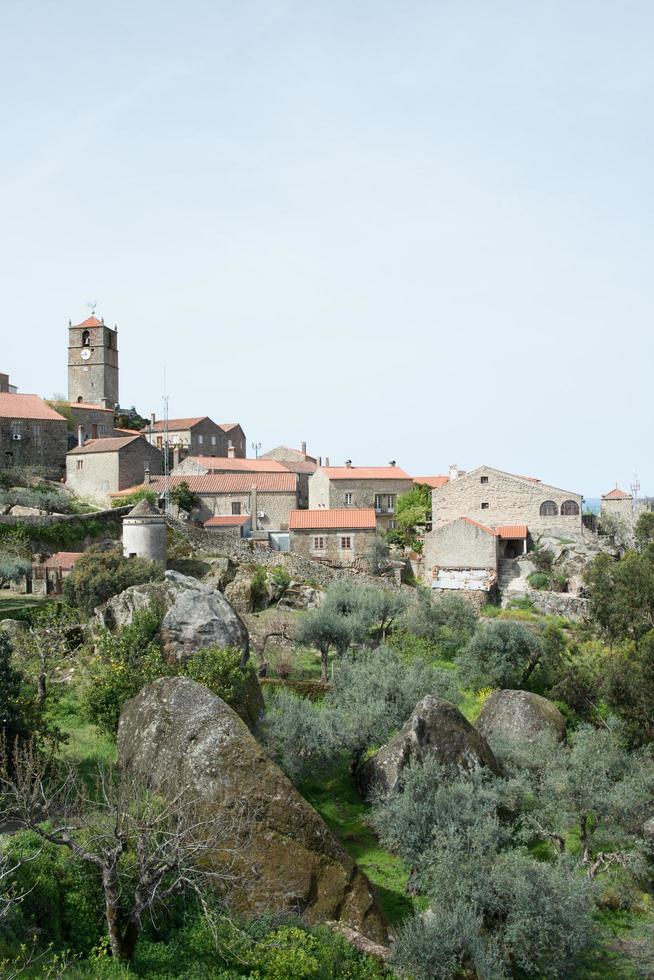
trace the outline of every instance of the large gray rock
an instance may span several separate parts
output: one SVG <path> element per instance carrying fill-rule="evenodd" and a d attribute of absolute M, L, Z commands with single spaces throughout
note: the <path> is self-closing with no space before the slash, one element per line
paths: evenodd
<path fill-rule="evenodd" d="M 385 793 L 391 792 L 401 785 L 403 771 L 411 762 L 422 762 L 430 756 L 443 764 L 453 765 L 463 772 L 467 772 L 486 767 L 496 774 L 500 774 L 500 768 L 487 742 L 468 722 L 454 704 L 429 694 L 419 702 L 408 720 L 398 734 L 363 765 L 356 778 L 363 795 L 369 795 L 373 790 Z"/>
<path fill-rule="evenodd" d="M 138 776 L 163 795 L 187 788 L 214 811 L 233 812 L 242 804 L 255 816 L 246 848 L 236 855 L 236 880 L 229 899 L 235 912 L 257 915 L 269 910 L 289 910 L 303 915 L 309 923 L 338 919 L 373 940 L 383 942 L 386 936 L 385 923 L 373 897 L 369 882 L 337 842 L 322 819 L 300 795 L 236 715 L 222 700 L 188 678 L 163 678 L 146 687 L 123 707 L 118 734 L 118 758 L 120 767 Z"/>
<path fill-rule="evenodd" d="M 168 658 L 182 660 L 197 650 L 208 646 L 233 647 L 247 655 L 249 648 L 248 634 L 245 625 L 229 603 L 221 593 L 194 578 L 169 570 L 163 581 L 133 586 L 96 609 L 96 617 L 103 626 L 113 629 L 130 624 L 136 612 L 158 603 L 165 611 L 162 623 L 162 641 L 164 652 Z"/>
<path fill-rule="evenodd" d="M 566 732 L 565 719 L 557 707 L 548 699 L 529 692 L 518 690 L 500 690 L 492 693 L 486 701 L 476 723 L 476 728 L 486 739 L 503 738 L 531 741 L 536 736 L 542 733 L 553 735 L 557 740 L 564 740 Z"/>
<path fill-rule="evenodd" d="M 12 516 L 25 516 L 29 517 L 44 516 L 48 514 L 46 510 L 34 507 L 16 504 L 12 506 L 8 513 Z"/>

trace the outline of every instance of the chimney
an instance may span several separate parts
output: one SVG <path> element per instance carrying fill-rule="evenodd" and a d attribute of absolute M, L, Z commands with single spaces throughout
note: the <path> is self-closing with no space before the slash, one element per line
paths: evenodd
<path fill-rule="evenodd" d="M 230 459 L 234 459 L 236 454 L 236 451 L 234 446 L 230 443 L 228 447 L 227 453 L 227 457 Z"/>
<path fill-rule="evenodd" d="M 450 481 L 454 480 L 458 477 L 459 473 L 458 465 L 456 464 L 450 464 L 449 469 L 449 479 Z"/>
<path fill-rule="evenodd" d="M 174 468 L 178 467 L 180 462 L 180 450 L 178 445 L 174 445 L 172 453 L 173 467 Z"/>
<path fill-rule="evenodd" d="M 151 427 L 154 427 L 156 420 L 156 415 L 153 411 L 150 416 L 150 421 Z"/>
<path fill-rule="evenodd" d="M 144 482 L 143 480 L 145 486 L 149 486 L 151 481 L 151 477 L 149 465 L 146 462 L 144 472 Z"/>
<path fill-rule="evenodd" d="M 84 428 L 83 424 L 79 424 L 77 428 L 78 447 L 82 447 L 85 441 Z"/>
<path fill-rule="evenodd" d="M 352 463 L 351 459 L 349 459 L 345 461 L 345 466 L 346 468 L 350 468 L 352 467 Z"/>
<path fill-rule="evenodd" d="M 322 457 L 318 457 L 318 466 L 321 467 L 322 467 L 323 463 Z"/>
<path fill-rule="evenodd" d="M 301 444 L 301 450 L 302 454 L 306 456 L 307 445 L 306 441 L 302 441 Z"/>
<path fill-rule="evenodd" d="M 389 466 L 393 468 L 396 466 L 396 461 L 394 460 L 390 460 L 389 462 Z"/>
<path fill-rule="evenodd" d="M 251 490 L 251 512 L 252 530 L 254 533 L 257 529 L 257 508 L 258 504 L 257 495 L 257 489 L 256 484 L 253 484 Z"/>
<path fill-rule="evenodd" d="M 330 466 L 330 461 L 329 457 L 325 457 L 325 466 L 328 467 Z"/>

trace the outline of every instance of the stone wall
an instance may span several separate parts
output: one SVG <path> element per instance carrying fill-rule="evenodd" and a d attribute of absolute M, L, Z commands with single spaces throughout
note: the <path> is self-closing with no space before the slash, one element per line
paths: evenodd
<path fill-rule="evenodd" d="M 330 529 L 308 530 L 302 530 L 290 531 L 290 543 L 291 551 L 310 559 L 314 557 L 345 564 L 350 564 L 360 558 L 365 558 L 377 533 L 375 529 L 341 530 Z M 342 538 L 349 538 L 352 546 L 350 551 L 342 550 L 341 545 Z M 316 539 L 322 540 L 323 550 L 316 550 L 314 546 Z"/>
<path fill-rule="evenodd" d="M 433 526 L 442 525 L 459 517 L 466 516 L 492 528 L 510 524 L 526 524 L 531 533 L 553 533 L 565 536 L 580 536 L 582 531 L 581 506 L 582 500 L 581 495 L 519 477 L 488 467 L 480 468 L 458 477 L 439 489 L 432 492 L 432 514 Z M 554 501 L 559 512 L 557 516 L 540 516 L 540 505 L 547 500 Z M 571 500 L 577 504 L 579 513 L 573 516 L 560 515 L 561 503 Z"/>
<path fill-rule="evenodd" d="M 504 609 L 512 600 L 521 599 L 528 599 L 537 611 L 547 615 L 558 615 L 574 621 L 580 621 L 586 619 L 588 614 L 588 599 L 563 593 L 558 593 L 536 590 L 521 593 L 509 591 L 503 593 L 501 604 Z"/>
<path fill-rule="evenodd" d="M 68 402 L 79 402 L 98 405 L 105 398 L 112 408 L 119 403 L 119 385 L 117 332 L 104 325 L 85 328 L 81 325 L 69 327 L 68 372 Z M 87 347 L 89 354 L 87 361 L 81 358 L 84 333 L 89 333 L 89 343 Z"/>
<path fill-rule="evenodd" d="M 147 463 L 152 475 L 162 474 L 163 458 L 161 452 L 141 437 L 124 446 L 120 451 L 77 453 L 69 455 L 66 460 L 66 485 L 78 495 L 90 498 L 104 504 L 108 503 L 111 493 L 142 484 Z"/>
<path fill-rule="evenodd" d="M 0 468 L 7 469 L 13 466 L 36 466 L 43 467 L 51 479 L 60 479 L 65 471 L 65 463 L 67 448 L 67 423 L 65 419 L 58 420 L 52 419 L 39 420 L 35 419 L 14 419 L 2 417 L 0 421 Z M 14 434 L 19 434 L 21 439 L 14 439 Z"/>
<path fill-rule="evenodd" d="M 459 519 L 438 527 L 425 535 L 423 548 L 424 564 L 424 574 L 429 578 L 433 569 L 437 567 L 452 568 L 497 569 L 498 557 L 498 538 L 463 519 Z"/>
<path fill-rule="evenodd" d="M 82 425 L 85 440 L 99 438 L 124 436 L 124 432 L 118 432 L 114 427 L 114 412 L 98 408 L 88 408 L 73 404 L 69 407 L 75 423 L 75 435 L 77 435 L 77 426 Z"/>
<path fill-rule="evenodd" d="M 265 530 L 287 530 L 290 512 L 298 507 L 296 491 L 284 492 L 275 492 L 257 491 L 257 512 L 263 512 L 265 516 L 257 519 L 258 527 Z M 200 506 L 198 516 L 203 522 L 214 516 L 228 516 L 232 514 L 232 503 L 241 504 L 241 514 L 250 515 L 251 496 L 249 492 L 212 494 L 206 493 L 199 494 L 200 500 Z"/>
<path fill-rule="evenodd" d="M 352 478 L 331 480 L 323 470 L 318 470 L 309 477 L 309 509 L 319 509 L 325 507 L 331 509 L 349 507 L 356 509 L 374 507 L 376 494 L 392 495 L 396 500 L 398 496 L 412 489 L 413 483 L 411 479 L 357 479 L 356 468 L 352 469 Z M 378 528 L 385 530 L 394 524 L 395 517 L 394 510 L 387 511 L 385 503 L 383 512 L 377 514 Z M 345 495 L 351 495 L 351 499 Z"/>
<path fill-rule="evenodd" d="M 180 446 L 186 447 L 190 456 L 207 456 L 226 457 L 228 438 L 226 433 L 215 423 L 210 418 L 204 418 L 190 429 L 178 430 L 170 428 L 168 438 L 171 447 Z M 149 443 L 159 448 L 163 448 L 164 433 L 158 430 L 152 431 L 149 426 L 142 431 Z"/>
<path fill-rule="evenodd" d="M 600 518 L 607 516 L 613 518 L 617 518 L 629 525 L 633 523 L 636 516 L 634 512 L 633 501 L 632 496 L 625 499 L 602 499 L 600 507 Z"/>

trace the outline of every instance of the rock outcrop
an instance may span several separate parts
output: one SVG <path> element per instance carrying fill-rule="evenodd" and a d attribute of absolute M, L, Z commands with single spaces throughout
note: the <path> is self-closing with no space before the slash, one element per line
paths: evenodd
<path fill-rule="evenodd" d="M 368 796 L 372 791 L 391 792 L 401 785 L 403 771 L 410 763 L 423 761 L 430 756 L 444 764 L 453 765 L 466 773 L 485 766 L 495 774 L 500 774 L 500 768 L 491 750 L 483 736 L 471 726 L 455 705 L 443 699 L 429 695 L 419 701 L 407 722 L 394 738 L 362 765 L 357 776 L 357 782 L 363 794 Z"/>
<path fill-rule="evenodd" d="M 242 650 L 245 656 L 249 648 L 248 634 L 245 625 L 230 604 L 220 592 L 191 577 L 169 570 L 162 581 L 133 586 L 109 600 L 96 610 L 96 618 L 105 628 L 114 629 L 128 625 L 137 611 L 148 608 L 153 604 L 159 604 L 165 612 L 162 624 L 162 641 L 165 654 L 171 659 L 184 659 L 197 650 L 208 646 L 233 647 Z"/>
<path fill-rule="evenodd" d="M 139 776 L 162 795 L 186 787 L 209 807 L 229 813 L 244 803 L 254 818 L 246 849 L 236 856 L 237 876 L 229 898 L 235 912 L 257 914 L 270 910 L 294 910 L 311 922 L 340 921 L 378 943 L 386 940 L 386 927 L 367 880 L 332 835 L 323 820 L 299 794 L 238 717 L 221 699 L 188 678 L 163 678 L 146 687 L 123 707 L 118 734 L 119 766 Z"/>
<path fill-rule="evenodd" d="M 549 700 L 536 694 L 520 690 L 500 690 L 492 693 L 486 701 L 474 727 L 486 738 L 490 740 L 496 737 L 530 741 L 537 735 L 543 733 L 551 734 L 558 740 L 564 740 L 566 732 L 565 719 L 557 707 Z"/>

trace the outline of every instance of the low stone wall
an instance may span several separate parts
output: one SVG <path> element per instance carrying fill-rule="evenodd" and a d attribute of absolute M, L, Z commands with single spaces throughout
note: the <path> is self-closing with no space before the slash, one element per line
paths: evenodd
<path fill-rule="evenodd" d="M 70 522 L 69 523 L 98 521 L 102 523 L 109 523 L 125 516 L 132 509 L 132 505 L 128 506 L 110 509 L 84 514 L 62 515 L 55 514 L 34 516 L 0 515 L 0 526 L 4 525 L 11 526 L 23 525 L 32 528 L 46 527 L 54 524 Z"/>
<path fill-rule="evenodd" d="M 83 551 L 101 538 L 119 538 L 122 527 L 122 518 L 130 511 L 131 507 L 124 507 L 78 515 L 52 515 L 30 516 L 0 515 L 0 541 L 5 528 L 8 532 L 13 528 L 24 528 L 28 536 L 33 553 L 52 554 L 58 551 Z M 98 525 L 102 528 L 99 532 Z"/>
<path fill-rule="evenodd" d="M 504 609 L 512 599 L 528 599 L 536 610 L 544 614 L 561 616 L 574 621 L 580 621 L 586 619 L 588 614 L 588 599 L 564 593 L 558 593 L 536 590 L 531 590 L 527 592 L 504 592 L 501 603 Z"/>

